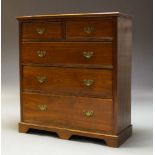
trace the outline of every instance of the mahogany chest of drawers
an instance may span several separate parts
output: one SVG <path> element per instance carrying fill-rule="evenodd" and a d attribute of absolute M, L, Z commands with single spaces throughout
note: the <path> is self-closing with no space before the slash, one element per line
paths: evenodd
<path fill-rule="evenodd" d="M 130 16 L 116 12 L 110 13 L 73 14 L 46 15 L 38 16 L 29 16 L 17 17 L 19 24 L 19 37 L 20 59 L 20 91 L 21 113 L 21 121 L 19 124 L 19 132 L 26 132 L 31 128 L 55 132 L 63 139 L 68 139 L 73 135 L 77 135 L 95 138 L 103 139 L 108 146 L 117 147 L 125 141 L 132 134 L 131 117 L 131 63 L 132 41 L 132 21 Z"/>

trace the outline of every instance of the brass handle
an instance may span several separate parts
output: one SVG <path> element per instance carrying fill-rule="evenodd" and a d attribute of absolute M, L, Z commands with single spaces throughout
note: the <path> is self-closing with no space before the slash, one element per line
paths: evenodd
<path fill-rule="evenodd" d="M 38 76 L 36 77 L 38 82 L 40 83 L 44 83 L 46 81 L 46 77 L 44 76 Z"/>
<path fill-rule="evenodd" d="M 93 55 L 94 53 L 91 51 L 85 51 L 84 50 L 83 55 L 86 59 L 90 59 Z"/>
<path fill-rule="evenodd" d="M 94 30 L 94 27 L 90 26 L 86 26 L 88 27 L 84 27 L 84 31 L 87 35 L 91 34 Z"/>
<path fill-rule="evenodd" d="M 84 110 L 84 115 L 87 117 L 92 117 L 94 115 L 94 111 L 92 110 L 86 110 L 85 112 Z"/>
<path fill-rule="evenodd" d="M 43 104 L 39 105 L 38 104 L 38 109 L 41 111 L 46 111 L 47 109 L 47 105 L 41 105 Z"/>
<path fill-rule="evenodd" d="M 37 53 L 38 57 L 42 58 L 46 56 L 46 51 L 37 51 Z"/>
<path fill-rule="evenodd" d="M 94 82 L 94 80 L 86 79 L 84 79 L 83 82 L 85 86 L 91 86 Z"/>
<path fill-rule="evenodd" d="M 37 27 L 36 32 L 41 35 L 45 33 L 45 28 L 38 28 Z"/>

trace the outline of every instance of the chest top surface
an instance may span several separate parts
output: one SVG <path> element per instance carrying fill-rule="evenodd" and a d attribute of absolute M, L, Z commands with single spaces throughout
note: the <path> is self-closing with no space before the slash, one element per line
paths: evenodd
<path fill-rule="evenodd" d="M 117 12 L 102 12 L 98 13 L 80 13 L 64 14 L 55 14 L 41 15 L 25 16 L 21 16 L 15 17 L 19 20 L 24 20 L 39 19 L 43 19 L 58 18 L 70 18 L 85 17 L 114 17 L 112 16 L 119 17 L 123 17 L 130 18 L 132 17 L 128 15 L 123 13 Z"/>

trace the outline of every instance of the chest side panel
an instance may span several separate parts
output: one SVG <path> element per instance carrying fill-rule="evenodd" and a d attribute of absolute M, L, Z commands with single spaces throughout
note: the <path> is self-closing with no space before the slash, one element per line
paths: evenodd
<path fill-rule="evenodd" d="M 116 94 L 117 94 L 116 98 L 115 107 L 116 131 L 118 133 L 122 130 L 126 128 L 131 125 L 131 63 L 132 43 L 132 23 L 131 19 L 125 18 L 120 18 L 120 16 L 117 20 L 117 58 L 116 69 L 117 67 L 116 76 L 117 83 Z"/>

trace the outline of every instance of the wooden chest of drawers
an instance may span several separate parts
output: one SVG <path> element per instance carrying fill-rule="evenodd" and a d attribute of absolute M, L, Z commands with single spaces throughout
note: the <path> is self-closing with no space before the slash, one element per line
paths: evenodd
<path fill-rule="evenodd" d="M 131 62 L 132 40 L 132 22 L 130 16 L 116 12 L 111 13 L 71 14 L 54 15 L 32 16 L 17 17 L 19 24 L 20 64 L 21 112 L 21 121 L 19 124 L 19 132 L 26 132 L 31 128 L 56 132 L 61 139 L 68 139 L 73 135 L 77 135 L 102 139 L 105 141 L 108 146 L 117 147 L 125 141 L 132 134 L 131 117 Z"/>

